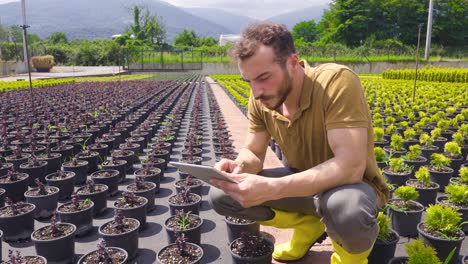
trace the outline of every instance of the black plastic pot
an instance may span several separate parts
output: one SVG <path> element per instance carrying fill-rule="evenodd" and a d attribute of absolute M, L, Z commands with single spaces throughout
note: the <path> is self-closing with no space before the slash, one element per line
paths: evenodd
<path fill-rule="evenodd" d="M 460 249 L 463 241 L 465 238 L 464 232 L 460 231 L 460 238 L 451 240 L 435 237 L 423 231 L 422 227 L 421 227 L 424 223 L 417 224 L 418 236 L 424 243 L 424 244 L 432 247 L 437 251 L 437 257 L 441 260 L 445 260 L 452 250 L 456 248 L 455 252 L 449 264 L 458 264 L 459 260 Z"/>
<path fill-rule="evenodd" d="M 2 163 L 0 166 L 0 177 L 7 175 L 9 170 L 11 170 L 12 167 L 13 169 L 13 163 Z"/>
<path fill-rule="evenodd" d="M 408 166 L 413 167 L 412 170 L 413 173 L 412 173 L 410 177 L 413 178 L 414 178 L 414 172 L 418 171 L 420 167 L 427 164 L 428 159 L 422 156 L 419 156 L 420 160 L 407 160 L 405 159 L 404 161 Z"/>
<path fill-rule="evenodd" d="M 416 198 L 416 201 L 420 203 L 425 207 L 426 207 L 430 204 L 435 204 L 436 199 L 439 186 L 437 183 L 433 183 L 432 182 L 433 186 L 424 188 L 419 188 L 414 185 L 410 184 L 418 181 L 416 180 L 411 179 L 406 182 L 406 185 L 410 186 L 414 186 L 416 190 L 419 194 L 418 198 Z"/>
<path fill-rule="evenodd" d="M 102 190 L 93 193 L 89 193 L 89 194 L 83 192 L 83 191 L 86 187 L 87 186 L 80 187 L 77 191 L 78 196 L 79 198 L 84 200 L 89 199 L 94 202 L 93 211 L 93 215 L 98 215 L 104 212 L 107 208 L 107 198 L 108 186 L 104 184 L 95 184 L 96 188 L 101 188 Z"/>
<path fill-rule="evenodd" d="M 457 212 L 462 214 L 461 216 L 462 218 L 461 222 L 468 222 L 468 209 L 465 207 L 463 208 L 459 206 L 450 206 L 450 204 L 447 206 L 449 206 L 456 210 Z M 448 205 L 443 202 L 443 201 L 448 199 L 446 195 L 444 195 L 437 198 L 436 201 L 437 204 L 443 204 Z M 464 224 L 463 226 L 462 224 L 462 231 L 466 234 L 468 231 L 468 224 Z"/>
<path fill-rule="evenodd" d="M 147 205 L 146 206 L 146 212 L 150 212 L 154 210 L 155 208 L 155 196 L 156 184 L 152 182 L 144 182 L 145 185 L 152 186 L 148 188 L 149 189 L 132 191 L 129 189 L 137 184 L 133 183 L 131 184 L 126 187 L 127 191 L 131 192 L 138 196 L 145 197 L 148 201 Z"/>
<path fill-rule="evenodd" d="M 35 205 L 34 218 L 49 218 L 57 208 L 59 195 L 59 188 L 51 186 L 44 187 L 51 190 L 51 193 L 46 195 L 33 195 L 32 192 L 39 190 L 36 188 L 26 191 L 25 194 L 26 200 L 27 202 Z"/>
<path fill-rule="evenodd" d="M 112 264 L 122 264 L 127 263 L 128 258 L 128 254 L 127 251 L 122 248 L 116 247 L 106 247 L 106 249 L 111 256 L 112 256 L 113 252 L 115 251 L 119 251 L 125 256 L 121 260 L 117 262 L 113 262 Z M 87 258 L 92 255 L 98 252 L 98 250 L 96 250 L 84 255 L 78 260 L 78 264 L 86 264 L 91 263 Z"/>
<path fill-rule="evenodd" d="M 81 152 L 76 155 L 76 158 L 80 160 L 84 160 L 88 162 L 88 168 L 87 173 L 90 174 L 98 170 L 99 158 L 99 153 L 94 151 L 91 151 L 87 154 Z"/>
<path fill-rule="evenodd" d="M 170 216 L 165 222 L 165 227 L 169 244 L 171 243 L 175 243 L 177 236 L 175 236 L 179 233 L 183 233 L 188 242 L 190 242 L 199 245 L 201 244 L 201 228 L 203 223 L 203 219 L 197 215 L 191 213 L 189 217 L 194 219 L 198 219 L 199 223 L 199 224 L 193 227 L 185 229 L 173 228 L 172 228 L 168 226 L 168 222 L 172 219 L 173 219 L 177 216 Z"/>
<path fill-rule="evenodd" d="M 38 161 L 39 160 L 47 161 L 47 170 L 46 175 L 50 174 L 60 169 L 62 157 L 62 154 L 58 153 L 50 153 L 50 157 L 45 156 L 41 157 L 38 157 Z"/>
<path fill-rule="evenodd" d="M 201 263 L 201 259 L 203 258 L 204 254 L 202 247 L 192 243 L 187 243 L 187 246 L 192 248 L 190 251 L 200 252 L 200 255 L 194 261 L 185 263 L 186 264 L 197 264 Z M 175 244 L 171 244 L 164 247 L 159 251 L 157 255 L 157 259 L 158 263 L 163 264 L 167 264 L 167 262 L 163 262 L 161 259 L 161 255 L 163 255 L 165 251 L 169 249 L 170 248 L 177 247 L 177 245 Z"/>
<path fill-rule="evenodd" d="M 141 197 L 139 198 L 144 199 L 144 203 L 141 205 L 137 207 L 129 208 L 121 208 L 116 206 L 116 202 L 114 202 L 114 207 L 115 211 L 118 210 L 127 218 L 132 218 L 137 219 L 140 223 L 140 228 L 139 226 L 140 231 L 144 229 L 146 226 L 146 207 L 148 203 L 148 201 L 145 197 Z"/>
<path fill-rule="evenodd" d="M 35 237 L 35 232 L 40 232 L 49 226 L 42 227 L 35 231 L 31 235 L 31 239 L 34 243 L 35 248 L 37 254 L 42 256 L 46 258 L 49 264 L 59 264 L 72 263 L 74 257 L 75 251 L 75 236 L 76 228 L 73 224 L 67 223 L 58 223 L 58 225 L 67 225 L 72 226 L 73 231 L 69 234 L 64 236 L 49 240 L 40 240 Z"/>
<path fill-rule="evenodd" d="M 202 181 L 199 180 L 199 179 L 192 177 L 191 178 L 191 183 L 189 186 L 190 192 L 199 195 L 201 198 L 202 196 L 201 192 L 202 188 Z M 179 193 L 181 189 L 182 188 L 179 186 L 184 186 L 186 181 L 186 179 L 182 180 L 180 180 L 175 182 L 176 192 Z"/>
<path fill-rule="evenodd" d="M 134 221 L 137 223 L 135 229 L 119 234 L 108 234 L 103 232 L 105 225 L 113 223 L 112 221 L 104 223 L 102 226 L 100 226 L 98 231 L 100 236 L 105 240 L 107 246 L 112 247 L 118 247 L 122 248 L 127 251 L 128 255 L 128 259 L 131 260 L 135 258 L 137 254 L 138 250 L 139 234 L 139 230 L 140 224 L 138 220 L 130 218 L 126 218 L 127 221 Z"/>
<path fill-rule="evenodd" d="M 107 195 L 112 196 L 116 195 L 118 194 L 118 190 L 119 172 L 116 170 L 111 170 L 107 169 L 105 170 L 97 171 L 92 173 L 91 176 L 95 183 L 99 184 L 103 184 L 107 186 L 108 188 Z M 100 174 L 104 173 L 108 172 L 109 176 L 100 176 Z"/>
<path fill-rule="evenodd" d="M 56 147 L 51 148 L 51 152 L 54 153 L 59 153 L 62 155 L 61 160 L 62 163 L 69 159 L 73 154 L 73 151 L 74 147 L 70 145 L 64 145 L 59 148 L 58 146 Z"/>
<path fill-rule="evenodd" d="M 106 162 L 102 164 L 103 169 L 110 170 L 116 170 L 119 172 L 118 177 L 118 181 L 121 182 L 125 181 L 126 177 L 126 173 L 127 161 L 122 159 L 117 159 L 112 163 Z"/>
<path fill-rule="evenodd" d="M 5 189 L 0 188 L 0 208 L 3 207 L 4 207 L 5 203 L 6 191 Z"/>
<path fill-rule="evenodd" d="M 47 162 L 38 160 L 39 165 L 35 166 L 29 166 L 33 163 L 27 162 L 20 165 L 20 171 L 29 175 L 28 181 L 28 185 L 31 187 L 35 187 L 37 186 L 35 182 L 34 182 L 36 178 L 40 180 L 41 182 L 45 183 L 45 178 L 47 171 Z"/>
<path fill-rule="evenodd" d="M 400 264 L 407 263 L 408 259 L 408 257 L 395 257 L 391 259 L 390 259 L 388 263 L 389 264 Z"/>
<path fill-rule="evenodd" d="M 77 160 L 77 164 L 75 165 L 74 166 L 73 161 L 66 162 L 62 164 L 62 167 L 64 171 L 71 171 L 75 173 L 75 184 L 78 185 L 85 183 L 88 173 L 88 162 L 84 160 Z"/>
<path fill-rule="evenodd" d="M 225 220 L 227 228 L 228 238 L 228 242 L 230 243 L 234 240 L 240 237 L 242 232 L 247 232 L 251 234 L 255 234 L 259 233 L 260 227 L 259 223 L 258 223 L 254 221 L 243 221 L 246 223 L 237 223 L 230 221 L 227 217 L 223 220 Z"/>
<path fill-rule="evenodd" d="M 382 170 L 382 171 L 384 175 L 387 179 L 390 184 L 393 184 L 397 186 L 403 186 L 405 185 L 407 180 L 409 180 L 411 174 L 411 170 L 410 172 L 404 172 L 394 173 L 389 170 L 389 167 L 387 167 Z"/>
<path fill-rule="evenodd" d="M 439 171 L 435 170 L 433 166 L 429 166 L 430 178 L 431 176 L 431 181 L 438 184 L 439 186 L 439 191 L 444 192 L 445 187 L 449 184 L 450 179 L 454 173 L 453 169 L 449 167 L 443 166 L 444 171 Z"/>
<path fill-rule="evenodd" d="M 15 155 L 11 155 L 4 158 L 7 162 L 8 163 L 12 163 L 16 171 L 19 171 L 20 168 L 20 164 L 22 164 L 28 161 L 28 160 L 31 156 L 32 155 L 27 153 L 23 153 L 22 152 L 21 157 L 16 157 Z"/>
<path fill-rule="evenodd" d="M 134 158 L 135 154 L 133 151 L 129 150 L 124 150 L 120 149 L 117 153 L 115 157 L 118 159 L 121 159 L 127 161 L 126 168 L 126 173 L 132 173 L 133 171 Z"/>
<path fill-rule="evenodd" d="M 66 203 L 62 205 L 57 208 L 57 213 L 62 223 L 70 223 L 76 225 L 76 230 L 75 235 L 79 237 L 84 235 L 90 231 L 93 225 L 93 210 L 94 204 L 91 200 L 88 207 L 76 212 L 66 212 L 61 210 L 62 208 L 71 203 Z"/>
<path fill-rule="evenodd" d="M 67 177 L 61 178 L 54 178 L 57 174 L 57 172 L 52 173 L 48 175 L 45 177 L 46 181 L 49 186 L 54 186 L 59 188 L 59 200 L 62 200 L 69 199 L 74 190 L 75 177 L 76 177 L 75 173 L 71 171 L 66 171 L 62 172 L 65 173 Z"/>
<path fill-rule="evenodd" d="M 240 238 L 237 239 L 231 242 L 229 246 L 230 251 L 233 263 L 236 264 L 271 264 L 272 262 L 272 255 L 274 247 L 273 243 L 267 239 L 262 237 L 261 240 L 263 243 L 267 243 L 270 246 L 271 250 L 269 253 L 264 255 L 265 256 L 253 257 L 242 257 L 236 254 L 232 251 L 233 246 Z"/>
<path fill-rule="evenodd" d="M 151 168 L 149 173 L 145 173 L 145 170 L 143 169 L 136 170 L 134 174 L 136 178 L 137 177 L 144 177 L 144 180 L 150 182 L 154 183 L 156 185 L 155 190 L 155 192 L 158 192 L 160 188 L 160 184 L 161 176 L 160 178 L 161 172 L 162 171 L 158 168 Z"/>
<path fill-rule="evenodd" d="M 373 247 L 371 252 L 368 258 L 368 263 L 371 264 L 381 264 L 388 263 L 390 259 L 392 259 L 394 256 L 396 250 L 396 246 L 399 240 L 399 234 L 395 231 L 391 229 L 388 231 L 394 235 L 394 239 L 391 241 L 383 241 L 379 239 L 376 240 Z"/>
<path fill-rule="evenodd" d="M 182 209 L 186 212 L 190 211 L 191 212 L 198 215 L 199 213 L 199 209 L 201 201 L 202 200 L 200 196 L 196 194 L 192 193 L 190 193 L 191 196 L 195 196 L 195 198 L 193 198 L 197 201 L 189 204 L 177 204 L 173 203 L 170 201 L 172 197 L 179 195 L 177 194 L 170 197 L 169 198 L 168 202 L 170 210 L 170 214 L 173 215 L 175 214 L 175 210 L 182 210 Z"/>
<path fill-rule="evenodd" d="M 418 233 L 416 227 L 420 221 L 422 214 L 424 210 L 424 206 L 417 202 L 411 201 L 412 204 L 421 208 L 418 210 L 408 210 L 406 211 L 394 209 L 391 207 L 389 207 L 388 216 L 390 217 L 392 225 L 392 229 L 396 231 L 400 236 L 411 237 L 416 237 Z M 389 199 L 392 200 L 398 200 L 396 199 Z"/>
<path fill-rule="evenodd" d="M 12 241 L 12 242 L 20 240 L 29 239 L 30 235 L 34 230 L 34 214 L 35 204 L 25 203 L 21 206 L 28 206 L 31 208 L 27 212 L 13 216 L 0 216 L 0 228 L 3 232 L 3 240 L 6 241 Z M 0 210 L 4 208 L 3 206 Z"/>
<path fill-rule="evenodd" d="M 10 198 L 13 202 L 22 201 L 25 199 L 24 194 L 28 189 L 28 181 L 29 175 L 28 175 L 24 173 L 18 173 L 16 172 L 17 177 L 18 177 L 16 181 L 9 181 L 10 177 L 9 175 L 1 177 L 0 178 L 0 188 L 4 189 L 6 193 L 5 192 L 5 196 Z"/>

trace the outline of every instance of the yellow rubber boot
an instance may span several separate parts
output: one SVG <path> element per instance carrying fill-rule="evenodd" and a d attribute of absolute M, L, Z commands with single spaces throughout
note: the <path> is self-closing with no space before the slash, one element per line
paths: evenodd
<path fill-rule="evenodd" d="M 332 240 L 332 244 L 333 246 L 334 252 L 331 257 L 331 264 L 366 264 L 368 263 L 368 259 L 367 259 L 372 249 L 372 247 L 368 250 L 360 253 L 354 254 L 352 254 L 348 252 L 339 245 L 339 244 Z"/>
<path fill-rule="evenodd" d="M 325 225 L 315 216 L 302 214 L 295 212 L 289 212 L 273 209 L 271 209 L 275 212 L 275 216 L 273 219 L 266 221 L 259 221 L 258 223 L 262 225 L 271 226 L 278 228 L 288 229 L 290 228 L 294 229 L 294 232 L 291 241 L 275 246 L 274 251 L 272 255 L 275 260 L 284 261 L 292 261 L 301 259 L 316 242 L 320 243 L 326 238 L 325 229 Z"/>

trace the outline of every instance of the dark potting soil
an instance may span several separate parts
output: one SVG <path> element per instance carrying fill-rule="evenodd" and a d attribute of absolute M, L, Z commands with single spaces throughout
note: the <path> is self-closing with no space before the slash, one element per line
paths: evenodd
<path fill-rule="evenodd" d="M 430 186 L 423 185 L 425 184 L 420 181 L 416 180 L 411 180 L 411 181 L 407 183 L 409 185 L 419 189 L 427 189 L 434 188 L 436 185 L 433 183 L 432 182 Z"/>
<path fill-rule="evenodd" d="M 392 175 L 405 176 L 409 173 L 411 172 L 411 170 L 407 170 L 395 172 L 390 170 L 388 167 L 387 167 L 383 169 L 384 172 Z"/>
<path fill-rule="evenodd" d="M 127 201 L 124 199 L 119 199 L 113 204 L 118 208 L 129 208 L 138 207 L 144 204 L 145 202 L 145 200 L 141 197 L 135 197 L 137 198 L 131 201 Z"/>
<path fill-rule="evenodd" d="M 272 246 L 268 243 L 263 238 L 255 236 L 249 236 L 248 240 L 244 241 L 243 239 L 239 239 L 232 243 L 231 248 L 232 252 L 242 257 L 258 257 L 263 256 L 273 251 Z"/>
<path fill-rule="evenodd" d="M 143 188 L 138 189 L 135 183 L 130 184 L 127 188 L 127 190 L 134 192 L 142 191 L 151 189 L 153 186 L 152 184 L 148 182 L 144 182 L 141 187 Z"/>
<path fill-rule="evenodd" d="M 35 188 L 27 191 L 26 194 L 29 196 L 43 196 L 55 193 L 59 191 L 58 188 L 49 186 L 45 186 L 45 190 L 46 194 L 41 194 L 39 188 Z"/>
<path fill-rule="evenodd" d="M 22 166 L 20 167 L 25 168 L 36 168 L 41 167 L 45 165 L 45 161 L 41 161 L 37 160 L 39 161 L 35 164 L 32 162 L 27 162 L 23 164 L 21 164 Z"/>
<path fill-rule="evenodd" d="M 464 210 L 468 209 L 468 206 L 463 206 L 465 205 L 456 204 L 449 201 L 451 200 L 445 199 L 441 199 L 440 202 L 442 204 L 448 206 L 457 210 L 464 209 Z"/>
<path fill-rule="evenodd" d="M 430 229 L 424 223 L 420 225 L 421 230 L 425 232 L 425 233 L 430 235 L 431 236 L 441 239 L 447 239 L 447 237 L 446 235 L 442 235 L 440 232 L 431 230 Z M 454 233 L 448 234 L 450 237 L 458 239 L 463 237 L 465 235 L 460 235 L 464 233 L 457 232 L 459 233 Z"/>
<path fill-rule="evenodd" d="M 102 227 L 101 231 L 106 234 L 119 234 L 128 232 L 136 229 L 138 225 L 137 224 L 136 220 L 126 218 L 126 219 L 123 220 L 124 224 L 122 229 L 119 229 L 115 227 L 115 221 L 112 221 L 107 223 Z"/>
<path fill-rule="evenodd" d="M 61 206 L 60 206 L 58 210 L 61 212 L 67 213 L 78 212 L 86 209 L 90 207 L 92 205 L 86 200 L 82 201 L 79 201 L 78 204 L 80 205 L 76 206 L 72 203 L 68 203 Z"/>
<path fill-rule="evenodd" d="M 135 172 L 135 176 L 141 176 L 145 177 L 143 176 L 153 175 L 158 173 L 158 170 L 152 169 L 146 170 L 148 169 L 141 169 Z"/>
<path fill-rule="evenodd" d="M 115 174 L 108 171 L 98 171 L 100 172 L 96 172 L 92 175 L 99 178 L 105 178 L 115 176 Z"/>
<path fill-rule="evenodd" d="M 38 240 L 50 240 L 66 236 L 72 233 L 74 229 L 73 226 L 65 224 L 58 223 L 57 222 L 56 227 L 58 231 L 54 234 L 53 234 L 51 225 L 41 228 L 34 232 L 33 233 L 33 237 Z"/>
<path fill-rule="evenodd" d="M 106 248 L 107 253 L 108 253 L 111 258 L 111 263 L 106 262 L 104 263 L 111 264 L 117 264 L 122 263 L 126 256 L 125 253 L 120 250 L 113 248 Z M 101 264 L 105 262 L 99 260 L 99 251 L 95 251 L 89 255 L 85 257 L 82 263 L 85 264 Z"/>
<path fill-rule="evenodd" d="M 173 196 L 169 198 L 169 202 L 173 204 L 180 205 L 192 204 L 198 202 L 200 199 L 200 197 L 195 195 L 195 194 L 190 193 L 187 200 L 184 200 L 183 196 L 182 194 L 178 194 Z"/>
<path fill-rule="evenodd" d="M 439 172 L 444 173 L 444 172 L 446 173 L 454 171 L 449 167 L 442 166 L 441 169 L 442 170 L 437 170 L 435 166 L 431 165 L 429 167 L 430 172 L 431 171 Z"/>
<path fill-rule="evenodd" d="M 399 199 L 394 199 L 396 200 L 389 201 L 389 203 L 396 207 L 398 209 L 408 211 L 416 211 L 421 209 L 422 208 L 418 205 L 410 202 L 409 205 L 409 207 L 405 207 L 404 201 Z"/>
<path fill-rule="evenodd" d="M 36 256 L 26 256 L 22 257 L 23 261 L 19 264 L 44 264 L 45 262 L 40 258 Z M 16 264 L 9 261 L 4 261 L 6 262 L 1 262 L 4 264 Z"/>
<path fill-rule="evenodd" d="M 201 222 L 200 218 L 195 215 L 189 214 L 187 218 L 186 223 L 189 223 L 184 227 L 186 228 L 181 228 L 181 221 L 177 216 L 173 216 L 168 219 L 166 223 L 166 226 L 171 230 L 175 230 L 177 231 L 181 230 L 185 230 L 196 227 L 196 226 L 200 225 Z"/>
<path fill-rule="evenodd" d="M 69 167 L 77 167 L 82 166 L 88 162 L 85 161 L 77 160 L 76 164 L 72 161 L 66 162 L 62 164 Z"/>
<path fill-rule="evenodd" d="M 385 239 L 386 240 L 382 242 L 388 242 L 386 243 L 393 241 L 394 241 L 398 238 L 400 237 L 395 234 L 396 233 L 391 232 L 389 233 L 388 233 Z"/>
<path fill-rule="evenodd" d="M 425 160 L 425 158 L 421 156 L 417 156 L 416 158 L 415 156 L 415 159 L 409 160 L 407 161 L 417 162 L 421 162 Z"/>
<path fill-rule="evenodd" d="M 11 175 L 8 175 L 5 177 L 0 178 L 0 183 L 5 183 L 16 182 L 24 179 L 29 176 L 28 175 L 23 173 L 17 173 L 14 175 L 18 178 L 13 180 L 12 179 Z"/>
<path fill-rule="evenodd" d="M 58 180 L 63 179 L 67 179 L 73 176 L 74 173 L 73 172 L 65 171 L 66 172 L 62 172 L 64 173 L 64 177 L 60 176 L 58 173 L 54 173 L 53 175 L 48 178 L 51 179 Z"/>
<path fill-rule="evenodd" d="M 228 216 L 227 215 L 226 220 L 230 222 L 230 223 L 237 224 L 250 224 L 255 222 L 255 221 L 244 219 Z"/>
<path fill-rule="evenodd" d="M 197 186 L 202 184 L 202 182 L 200 180 L 191 178 L 188 183 L 188 186 Z M 186 186 L 186 182 L 185 180 L 181 180 L 174 183 L 179 187 Z"/>
<path fill-rule="evenodd" d="M 17 204 L 18 210 L 17 208 L 17 213 L 14 213 L 10 206 L 7 206 L 0 210 L 0 216 L 9 217 L 24 214 L 22 213 L 26 213 L 32 210 L 33 208 L 33 206 L 29 204 Z"/>
<path fill-rule="evenodd" d="M 105 190 L 105 187 L 101 185 L 95 185 L 94 188 L 94 192 L 88 185 L 86 186 L 85 186 L 77 192 L 79 193 L 77 194 L 92 194 L 98 192 L 103 192 L 101 191 Z"/>
<path fill-rule="evenodd" d="M 185 253 L 186 254 L 181 254 L 181 253 L 177 246 L 175 245 L 170 246 L 163 250 L 159 255 L 159 258 L 163 264 L 172 264 L 191 263 L 196 260 L 201 256 L 202 252 L 199 248 L 189 244 L 186 244 Z"/>

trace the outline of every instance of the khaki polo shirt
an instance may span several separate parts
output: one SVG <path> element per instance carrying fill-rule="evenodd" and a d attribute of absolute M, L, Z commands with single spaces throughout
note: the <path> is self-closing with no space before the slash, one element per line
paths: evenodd
<path fill-rule="evenodd" d="M 251 92 L 248 109 L 249 127 L 249 132 L 260 132 L 266 130 L 279 145 L 288 162 L 288 166 L 303 171 L 311 168 L 330 159 L 334 156 L 327 140 L 327 130 L 339 128 L 368 128 L 368 139 L 367 146 L 368 152 L 366 169 L 364 173 L 364 180 L 370 184 L 378 194 L 380 207 L 384 206 L 388 199 L 389 191 L 378 169 L 374 152 L 373 132 L 371 118 L 364 95 L 363 88 L 357 75 L 345 66 L 331 63 L 312 68 L 306 62 L 300 61 L 305 70 L 305 75 L 299 108 L 290 121 L 277 111 L 269 109 L 262 105 L 260 101 L 254 99 Z"/>

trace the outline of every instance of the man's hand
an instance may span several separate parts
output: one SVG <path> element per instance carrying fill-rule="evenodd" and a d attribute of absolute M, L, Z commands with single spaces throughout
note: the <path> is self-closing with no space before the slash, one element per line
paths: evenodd
<path fill-rule="evenodd" d="M 233 160 L 222 158 L 224 159 L 222 159 L 214 165 L 214 168 L 221 171 L 229 173 L 233 173 L 237 174 L 242 172 L 242 167 L 237 163 Z"/>
<path fill-rule="evenodd" d="M 231 183 L 226 181 L 215 179 L 210 179 L 210 184 L 224 191 L 228 195 L 240 203 L 242 207 L 247 208 L 261 204 L 267 201 L 278 199 L 279 198 L 275 198 L 275 185 L 277 182 L 275 178 L 271 178 L 250 174 L 245 173 L 241 174 L 229 174 L 227 175 L 239 183 Z"/>

